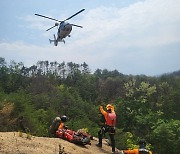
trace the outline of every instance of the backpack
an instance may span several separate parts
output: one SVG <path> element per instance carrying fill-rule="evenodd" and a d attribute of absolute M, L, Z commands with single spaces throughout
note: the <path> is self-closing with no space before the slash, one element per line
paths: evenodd
<path fill-rule="evenodd" d="M 58 129 L 59 126 L 61 122 L 61 118 L 60 117 L 56 117 L 53 121 L 49 128 L 49 132 L 52 134 L 56 134 L 55 133 Z"/>
<path fill-rule="evenodd" d="M 113 111 L 113 113 L 108 113 L 108 118 L 106 122 L 107 125 L 110 126 L 115 126 L 116 124 L 116 115 Z"/>

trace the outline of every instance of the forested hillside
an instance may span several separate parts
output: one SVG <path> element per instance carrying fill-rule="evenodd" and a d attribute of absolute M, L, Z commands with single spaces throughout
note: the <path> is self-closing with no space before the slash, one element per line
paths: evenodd
<path fill-rule="evenodd" d="M 72 62 L 60 62 L 38 61 L 37 64 L 27 68 L 22 62 L 18 63 L 14 61 L 7 63 L 4 58 L 0 58 L 0 131 L 19 131 L 18 119 L 23 116 L 24 124 L 29 128 L 32 135 L 41 136 L 49 136 L 48 132 L 48 128 L 55 117 L 65 114 L 69 118 L 67 123 L 68 127 L 74 130 L 86 127 L 91 135 L 96 136 L 101 124 L 101 115 L 99 112 L 99 104 L 104 106 L 108 103 L 113 103 L 117 116 L 116 143 L 116 148 L 123 149 L 132 148 L 137 146 L 139 138 L 143 138 L 147 140 L 149 149 L 156 153 L 161 154 L 180 153 L 180 104 L 180 71 L 170 73 L 155 77 L 140 75 L 135 76 L 131 75 L 124 75 L 116 70 L 112 71 L 97 69 L 93 74 L 85 62 L 81 64 L 77 64 Z"/>

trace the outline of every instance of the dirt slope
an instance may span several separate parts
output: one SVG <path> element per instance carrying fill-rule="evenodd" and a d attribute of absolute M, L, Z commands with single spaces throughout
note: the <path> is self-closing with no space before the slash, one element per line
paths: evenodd
<path fill-rule="evenodd" d="M 28 139 L 29 136 L 26 134 L 22 134 L 18 132 L 0 132 L 0 153 L 3 154 L 61 154 L 59 153 L 66 154 L 104 154 L 102 153 L 110 154 L 111 152 L 111 147 L 107 145 L 107 144 L 104 140 L 103 143 L 103 147 L 101 148 L 96 147 L 97 141 L 96 137 L 95 139 L 91 141 L 91 145 L 81 146 L 76 145 L 67 141 L 57 138 L 38 137 L 32 136 Z M 63 149 L 64 147 L 64 152 L 59 152 Z"/>

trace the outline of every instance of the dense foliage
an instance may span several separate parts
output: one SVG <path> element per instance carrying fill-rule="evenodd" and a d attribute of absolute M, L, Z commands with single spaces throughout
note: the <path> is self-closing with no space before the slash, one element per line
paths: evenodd
<path fill-rule="evenodd" d="M 0 131 L 13 131 L 19 129 L 15 122 L 19 117 L 24 116 L 25 124 L 30 130 L 33 135 L 44 136 L 48 136 L 48 128 L 54 118 L 64 114 L 69 117 L 67 124 L 69 128 L 76 130 L 82 128 L 87 128 L 90 134 L 96 136 L 101 123 L 101 115 L 99 112 L 99 105 L 105 105 L 110 102 L 115 106 L 117 117 L 116 142 L 116 146 L 121 149 L 134 148 L 137 144 L 139 139 L 143 138 L 147 140 L 149 148 L 155 153 L 161 154 L 176 153 L 180 153 L 180 122 L 180 111 L 179 107 L 180 99 L 180 71 L 174 72 L 170 74 L 166 74 L 156 77 L 151 77 L 143 75 L 134 76 L 121 74 L 117 70 L 111 71 L 98 69 L 92 74 L 88 66 L 85 62 L 82 64 L 76 64 L 71 62 L 67 63 L 63 62 L 62 63 L 45 61 L 39 61 L 37 64 L 30 67 L 26 67 L 21 63 L 16 63 L 14 60 L 7 64 L 4 58 L 0 58 L 0 111 L 4 106 L 13 105 L 12 113 L 9 116 L 8 122 L 2 121 L 0 127 Z"/>

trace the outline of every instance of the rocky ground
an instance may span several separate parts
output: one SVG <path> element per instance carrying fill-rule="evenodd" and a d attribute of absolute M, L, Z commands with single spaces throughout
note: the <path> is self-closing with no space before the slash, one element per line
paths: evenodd
<path fill-rule="evenodd" d="M 96 146 L 97 142 L 98 142 L 96 137 L 92 140 L 91 141 L 91 145 L 79 146 L 62 139 L 57 138 L 37 137 L 29 135 L 24 133 L 14 132 L 0 132 L 0 153 L 3 154 L 105 154 L 110 154 L 111 152 L 111 145 L 110 147 L 104 139 L 103 143 L 103 147 L 101 148 L 100 148 Z M 117 150 L 117 154 L 121 152 Z"/>

